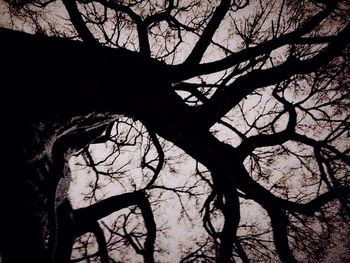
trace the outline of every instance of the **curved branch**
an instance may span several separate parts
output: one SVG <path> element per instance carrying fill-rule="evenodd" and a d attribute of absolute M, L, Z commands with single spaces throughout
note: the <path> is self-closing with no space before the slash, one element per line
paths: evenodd
<path fill-rule="evenodd" d="M 146 186 L 144 189 L 147 189 L 151 187 L 155 182 L 159 174 L 163 167 L 165 158 L 164 152 L 161 146 L 156 134 L 152 132 L 149 132 L 150 137 L 152 140 L 155 147 L 157 151 L 159 160 L 158 161 L 156 168 L 151 167 L 153 166 L 147 165 L 147 167 L 151 169 L 154 173 L 151 180 L 150 181 Z"/>
<path fill-rule="evenodd" d="M 153 26 L 151 25 L 157 22 L 162 21 L 169 19 L 173 18 L 172 17 L 170 14 L 174 7 L 174 0 L 171 0 L 167 1 L 168 5 L 164 11 L 159 12 L 147 17 L 144 19 L 144 23 L 148 26 Z"/>
<path fill-rule="evenodd" d="M 241 160 L 244 160 L 249 154 L 253 152 L 254 149 L 261 147 L 271 146 L 281 144 L 291 139 L 295 133 L 295 129 L 297 121 L 297 114 L 294 105 L 281 97 L 274 91 L 274 96 L 279 102 L 283 103 L 285 112 L 287 110 L 289 114 L 289 118 L 286 129 L 280 132 L 268 135 L 264 134 L 255 135 L 248 138 L 243 141 L 240 146 L 237 147 L 237 151 L 241 154 Z"/>
<path fill-rule="evenodd" d="M 137 205 L 141 210 L 147 232 L 147 236 L 144 245 L 144 249 L 140 252 L 143 256 L 146 263 L 154 263 L 154 245 L 156 237 L 156 225 L 150 203 L 147 198 L 144 191 L 133 192 L 111 197 L 85 208 L 82 208 L 74 210 L 74 215 L 76 230 L 76 236 L 79 236 L 87 232 L 92 232 L 96 231 L 96 221 L 114 212 L 132 205 Z M 103 250 L 99 253 L 106 254 Z"/>
<path fill-rule="evenodd" d="M 314 139 L 310 138 L 305 135 L 297 134 L 299 133 L 294 133 L 291 139 L 305 144 L 313 147 L 321 149 L 322 148 L 326 149 L 335 154 L 335 156 L 341 160 L 348 165 L 350 165 L 350 157 L 345 154 L 341 152 L 335 147 L 326 143 L 323 141 L 318 141 Z"/>
<path fill-rule="evenodd" d="M 210 216 L 211 211 L 210 207 L 210 203 L 214 201 L 215 197 L 217 196 L 215 192 L 213 190 L 209 195 L 205 201 L 201 210 L 201 213 L 205 212 L 204 213 L 202 220 L 203 222 L 203 226 L 206 231 L 212 239 L 215 245 L 217 246 L 217 233 L 211 221 Z"/>
<path fill-rule="evenodd" d="M 303 204 L 305 211 L 309 211 L 308 215 L 309 214 L 312 214 L 319 210 L 321 207 L 330 202 L 334 200 L 350 196 L 350 187 L 341 187 L 339 188 L 333 189 L 320 195 L 307 203 Z"/>
<path fill-rule="evenodd" d="M 127 14 L 136 25 L 138 34 L 140 53 L 146 56 L 150 56 L 151 52 L 150 47 L 148 35 L 148 24 L 143 21 L 140 15 L 139 15 L 133 11 L 130 7 L 125 5 L 119 4 L 115 1 L 101 0 L 85 0 L 84 3 L 87 3 L 96 2 L 101 4 L 116 11 L 121 12 Z M 72 1 L 70 0 L 63 0 L 66 1 Z"/>

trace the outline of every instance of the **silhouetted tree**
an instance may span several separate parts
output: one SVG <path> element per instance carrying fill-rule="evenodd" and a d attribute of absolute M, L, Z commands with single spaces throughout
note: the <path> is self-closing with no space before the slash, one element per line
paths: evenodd
<path fill-rule="evenodd" d="M 187 224 L 187 230 L 178 231 L 181 241 L 178 254 L 179 262 L 322 262 L 331 253 L 344 262 L 348 259 L 349 209 L 350 182 L 349 171 L 349 79 L 350 5 L 347 0 L 331 1 L 269 1 L 223 0 L 219 1 L 101 0 L 8 0 L 1 3 L 0 55 L 1 59 L 2 115 L 2 172 L 0 184 L 0 256 L 3 263 L 36 262 L 168 262 L 166 241 L 175 225 Z M 170 224 L 162 215 L 169 208 L 179 219 Z"/>

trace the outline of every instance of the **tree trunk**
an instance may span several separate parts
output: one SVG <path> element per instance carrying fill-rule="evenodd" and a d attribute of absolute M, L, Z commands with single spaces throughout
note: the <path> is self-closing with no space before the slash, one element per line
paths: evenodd
<path fill-rule="evenodd" d="M 1 106 L 3 127 L 1 132 L 3 155 L 3 167 L 0 181 L 1 193 L 0 205 L 1 213 L 1 230 L 0 244 L 4 262 L 47 262 L 49 255 L 47 256 L 49 232 L 49 213 L 53 208 L 49 200 L 55 190 L 58 178 L 54 178 L 53 147 L 63 132 L 74 118 L 88 116 L 93 113 L 97 116 L 121 113 L 132 117 L 155 116 L 162 121 L 169 116 L 174 116 L 182 109 L 177 96 L 170 92 L 170 85 L 164 80 L 166 68 L 164 64 L 141 56 L 133 52 L 89 46 L 79 42 L 41 36 L 36 36 L 4 29 L 0 29 L 0 56 L 2 60 L 0 73 L 3 100 Z M 164 109 L 171 109 L 163 115 L 158 113 Z"/>
<path fill-rule="evenodd" d="M 231 175 L 235 169 L 232 163 L 236 156 L 231 148 L 230 155 L 217 155 L 217 151 L 223 148 L 206 130 L 202 130 L 193 110 L 186 106 L 171 87 L 169 68 L 164 64 L 128 51 L 90 46 L 78 42 L 41 36 L 36 36 L 0 29 L 0 55 L 2 59 L 1 80 L 2 86 L 6 93 L 4 97 L 12 106 L 2 103 L 3 121 L 2 137 L 6 141 L 4 148 L 4 172 L 1 178 L 2 195 L 1 200 L 2 224 L 4 235 L 0 238 L 5 262 L 44 262 L 46 255 L 49 221 L 49 213 L 52 206 L 49 201 L 56 181 L 52 176 L 52 157 L 53 147 L 58 138 L 58 132 L 71 123 L 72 119 L 78 116 L 87 116 L 92 113 L 106 115 L 111 114 L 122 114 L 141 120 L 147 127 L 183 149 L 221 177 L 220 183 L 224 187 L 237 184 Z M 232 250 L 228 245 L 229 253 L 224 257 L 230 257 Z"/>

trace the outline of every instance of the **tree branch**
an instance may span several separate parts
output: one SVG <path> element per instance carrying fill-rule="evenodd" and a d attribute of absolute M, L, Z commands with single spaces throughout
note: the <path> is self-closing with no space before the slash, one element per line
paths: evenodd
<path fill-rule="evenodd" d="M 188 57 L 184 63 L 185 64 L 189 65 L 198 64 L 201 60 L 212 39 L 214 34 L 222 21 L 226 14 L 229 10 L 231 2 L 231 0 L 221 0 L 220 4 L 219 5 L 214 12 L 213 15 L 208 24 L 203 31 L 202 35 L 201 36 L 197 42 L 195 46 Z"/>
<path fill-rule="evenodd" d="M 151 187 L 155 182 L 157 178 L 163 167 L 165 158 L 164 152 L 161 146 L 156 134 L 150 131 L 149 130 L 149 134 L 152 141 L 157 151 L 159 160 L 158 161 L 156 168 L 151 167 L 153 166 L 147 165 L 147 167 L 152 170 L 153 170 L 154 173 L 151 180 L 150 181 L 145 187 L 144 189 L 147 189 Z"/>
<path fill-rule="evenodd" d="M 146 196 L 144 194 L 142 200 L 139 204 L 139 208 L 140 207 L 147 231 L 147 235 L 144 244 L 143 254 L 145 263 L 154 263 L 154 245 L 156 237 L 156 231 L 157 233 L 156 225 L 151 207 L 150 203 Z"/>
<path fill-rule="evenodd" d="M 107 248 L 107 246 L 103 230 L 101 228 L 98 223 L 99 222 L 95 222 L 93 227 L 92 231 L 94 234 L 98 244 L 98 249 L 99 249 L 98 253 L 100 258 L 101 263 L 109 263 L 109 258 Z"/>
<path fill-rule="evenodd" d="M 92 232 L 96 231 L 96 224 L 98 220 L 114 212 L 132 205 L 137 205 L 141 210 L 147 232 L 147 236 L 144 245 L 144 249 L 140 252 L 143 256 L 146 263 L 154 263 L 154 245 L 156 237 L 156 225 L 150 203 L 145 195 L 145 191 L 135 191 L 137 192 L 127 193 L 120 195 L 111 197 L 85 208 L 82 208 L 74 210 L 74 215 L 76 230 L 76 236 L 79 236 L 87 232 Z M 106 251 L 100 251 L 102 257 L 106 257 Z"/>
<path fill-rule="evenodd" d="M 272 227 L 274 243 L 278 254 L 280 258 L 283 263 L 297 263 L 297 261 L 294 256 L 289 246 L 288 237 L 287 231 L 288 219 L 285 213 L 279 210 L 271 209 L 273 210 L 267 210 L 268 213 L 271 219 L 271 223 Z"/>
<path fill-rule="evenodd" d="M 218 262 L 229 263 L 233 262 L 231 259 L 234 245 L 237 235 L 237 230 L 239 225 L 240 219 L 240 207 L 238 195 L 236 189 L 232 189 L 232 187 L 228 187 L 227 191 L 223 194 L 224 200 L 221 210 L 224 216 L 224 225 L 222 231 L 220 235 L 220 242 Z"/>
<path fill-rule="evenodd" d="M 93 35 L 87 27 L 85 22 L 82 17 L 78 9 L 77 4 L 75 0 L 62 0 L 63 3 L 70 17 L 70 19 L 73 25 L 77 31 L 79 35 L 83 41 L 89 44 L 98 44 L 97 40 L 95 39 Z"/>
<path fill-rule="evenodd" d="M 226 57 L 220 60 L 199 65 L 190 68 L 185 64 L 174 66 L 174 80 L 176 82 L 194 77 L 200 75 L 213 73 L 221 71 L 248 60 L 250 60 L 262 55 L 270 53 L 273 50 L 287 44 L 295 44 L 309 42 L 317 43 L 326 41 L 327 42 L 333 40 L 335 36 L 328 36 L 323 38 L 319 37 L 310 37 L 302 38 L 302 36 L 310 32 L 318 26 L 326 18 L 333 12 L 336 7 L 338 1 L 329 1 L 328 5 L 325 9 L 314 16 L 302 26 L 294 31 L 280 36 L 264 42 L 254 47 L 250 47 Z"/>
<path fill-rule="evenodd" d="M 350 187 L 342 187 L 334 189 L 333 189 L 320 195 L 307 203 L 304 204 L 304 209 L 309 211 L 309 213 L 314 213 L 320 209 L 323 206 L 329 202 L 344 197 L 349 197 L 350 195 Z"/>
<path fill-rule="evenodd" d="M 307 74 L 315 71 L 332 60 L 334 58 L 348 45 L 349 41 L 348 35 L 350 34 L 350 24 L 348 24 L 337 36 L 335 41 L 330 44 L 314 57 L 306 60 L 299 60 L 295 58 L 287 59 L 282 65 L 267 69 L 255 70 L 238 78 L 229 86 L 225 89 L 218 90 L 206 104 L 198 107 L 199 115 L 203 116 L 203 119 L 209 127 L 217 121 L 249 94 L 258 88 L 269 86 L 287 79 L 296 74 Z"/>
<path fill-rule="evenodd" d="M 74 210 L 74 217 L 77 223 L 78 230 L 77 233 L 78 236 L 84 233 L 88 232 L 92 232 L 91 229 L 93 228 L 96 221 L 113 213 L 121 209 L 134 205 L 138 205 L 140 201 L 143 197 L 143 193 L 139 191 L 134 192 L 122 194 L 117 196 L 110 197 L 106 199 L 85 208 L 81 208 Z"/>
<path fill-rule="evenodd" d="M 326 149 L 335 154 L 335 156 L 341 160 L 345 163 L 350 166 L 350 157 L 340 151 L 334 146 L 326 143 L 327 142 L 322 141 L 318 141 L 314 139 L 310 138 L 305 135 L 294 133 L 291 139 L 305 144 L 319 149 L 323 148 Z"/>

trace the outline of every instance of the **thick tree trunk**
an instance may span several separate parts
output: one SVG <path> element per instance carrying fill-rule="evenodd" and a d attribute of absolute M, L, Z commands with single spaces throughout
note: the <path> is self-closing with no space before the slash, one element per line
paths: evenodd
<path fill-rule="evenodd" d="M 4 127 L 0 136 L 7 139 L 4 148 L 6 168 L 1 177 L 1 186 L 4 190 L 1 197 L 2 221 L 4 234 L 1 238 L 5 258 L 9 262 L 43 262 L 46 245 L 44 241 L 47 236 L 48 214 L 50 210 L 48 199 L 51 190 L 50 173 L 50 156 L 58 125 L 64 126 L 71 121 L 72 117 L 88 115 L 92 113 L 113 114 L 121 113 L 141 120 L 147 127 L 183 149 L 218 175 L 218 187 L 224 191 L 230 186 L 235 187 L 236 183 L 232 176 L 235 170 L 234 159 L 240 160 L 231 149 L 226 156 L 225 146 L 220 145 L 206 130 L 202 130 L 195 117 L 195 113 L 187 107 L 171 88 L 170 78 L 167 66 L 151 59 L 144 58 L 132 52 L 94 47 L 71 41 L 40 36 L 36 36 L 0 29 L 0 55 L 2 59 L 1 84 L 6 93 L 3 97 L 12 106 L 2 105 Z M 225 260 L 229 258 L 232 252 L 232 241 L 225 244 Z M 28 178 L 35 183 L 33 188 L 26 185 Z M 36 206 L 32 209 L 28 202 L 33 202 Z M 27 253 L 16 253 L 23 250 Z M 216 154 L 219 150 L 224 154 Z M 36 129 L 42 131 L 36 134 Z"/>
<path fill-rule="evenodd" d="M 34 262 L 45 262 L 45 250 L 48 226 L 48 197 L 50 185 L 49 164 L 45 157 L 41 159 L 39 155 L 32 155 L 28 149 L 32 147 L 36 141 L 33 137 L 33 131 L 24 123 L 11 121 L 6 121 L 1 131 L 2 145 L 3 154 L 2 159 L 2 171 L 0 179 L 0 234 L 0 248 L 2 253 L 4 263 Z M 33 143 L 27 143 L 30 137 Z M 33 152 L 37 152 L 33 148 Z"/>
<path fill-rule="evenodd" d="M 1 107 L 3 125 L 1 132 L 3 155 L 3 168 L 0 180 L 1 194 L 0 204 L 1 214 L 1 229 L 0 246 L 4 262 L 46 262 L 49 256 L 45 254 L 48 248 L 47 240 L 49 235 L 49 229 L 50 198 L 57 182 L 57 178 L 53 178 L 53 147 L 58 138 L 58 134 L 75 118 L 93 113 L 105 115 L 119 113 L 138 118 L 150 117 L 162 122 L 170 118 L 176 118 L 185 109 L 176 95 L 170 91 L 170 85 L 166 81 L 166 67 L 162 63 L 144 58 L 133 52 L 88 46 L 82 43 L 55 38 L 50 38 L 0 29 L 0 54 L 1 60 L 0 81 L 3 93 Z"/>

